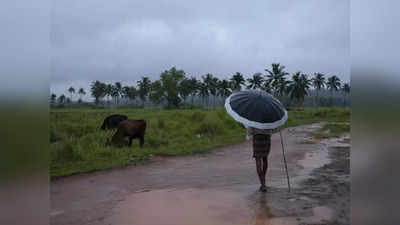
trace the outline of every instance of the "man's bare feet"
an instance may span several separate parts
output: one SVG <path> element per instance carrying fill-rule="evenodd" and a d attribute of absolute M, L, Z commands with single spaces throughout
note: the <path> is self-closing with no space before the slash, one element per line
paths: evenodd
<path fill-rule="evenodd" d="M 267 191 L 267 187 L 264 185 L 262 185 L 259 190 L 262 192 L 266 192 Z"/>

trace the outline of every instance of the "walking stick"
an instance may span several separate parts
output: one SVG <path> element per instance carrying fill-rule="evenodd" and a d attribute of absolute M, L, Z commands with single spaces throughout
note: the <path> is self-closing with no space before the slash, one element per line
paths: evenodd
<path fill-rule="evenodd" d="M 282 148 L 283 157 L 285 166 L 286 173 L 288 186 L 288 192 L 290 192 L 291 188 L 290 189 L 290 184 L 287 165 L 285 154 L 284 148 L 282 134 L 280 130 L 279 133 L 280 131 L 280 136 Z"/>

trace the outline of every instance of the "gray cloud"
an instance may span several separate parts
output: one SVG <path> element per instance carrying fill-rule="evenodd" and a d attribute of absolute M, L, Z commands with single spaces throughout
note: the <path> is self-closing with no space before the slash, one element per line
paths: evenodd
<path fill-rule="evenodd" d="M 145 75 L 157 80 L 160 72 L 173 66 L 184 69 L 188 74 L 198 77 L 208 72 L 212 73 L 219 77 L 228 77 L 238 70 L 248 76 L 256 72 L 261 72 L 273 62 L 279 62 L 286 65 L 288 72 L 302 71 L 307 73 L 322 72 L 328 75 L 337 74 L 342 80 L 349 81 L 350 56 L 349 52 L 349 2 L 344 0 L 270 1 L 191 1 L 137 1 L 117 0 L 111 1 L 89 0 L 85 1 L 69 0 L 54 1 L 51 16 L 52 66 L 51 89 L 56 92 L 64 91 L 71 84 L 87 87 L 92 80 L 132 82 Z"/>

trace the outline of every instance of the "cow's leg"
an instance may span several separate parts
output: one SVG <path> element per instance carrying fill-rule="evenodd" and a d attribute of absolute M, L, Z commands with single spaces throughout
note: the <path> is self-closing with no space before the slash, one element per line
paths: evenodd
<path fill-rule="evenodd" d="M 133 137 L 129 137 L 128 142 L 129 140 L 128 145 L 130 148 L 132 144 L 132 141 Z"/>
<path fill-rule="evenodd" d="M 142 149 L 144 142 L 144 135 L 141 135 L 140 138 L 140 146 Z"/>

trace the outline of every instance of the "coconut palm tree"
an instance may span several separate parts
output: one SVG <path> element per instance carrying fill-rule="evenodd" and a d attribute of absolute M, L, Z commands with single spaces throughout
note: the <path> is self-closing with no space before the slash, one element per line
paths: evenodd
<path fill-rule="evenodd" d="M 122 88 L 121 95 L 122 100 L 123 99 L 127 99 L 128 98 L 128 94 L 130 87 L 128 86 L 123 86 Z"/>
<path fill-rule="evenodd" d="M 225 100 L 230 94 L 231 96 L 232 92 L 230 88 L 230 84 L 228 80 L 222 79 L 224 80 L 219 81 L 218 84 L 218 95 L 224 98 Z"/>
<path fill-rule="evenodd" d="M 55 105 L 57 97 L 56 94 L 52 93 L 50 97 L 50 105 L 53 106 Z"/>
<path fill-rule="evenodd" d="M 162 86 L 161 80 L 157 80 L 151 83 L 149 96 L 150 100 L 151 101 L 156 104 L 158 104 L 162 102 L 165 99 L 163 89 L 163 84 Z"/>
<path fill-rule="evenodd" d="M 80 102 L 82 102 L 82 96 L 86 95 L 86 93 L 84 89 L 82 88 L 80 88 L 78 92 L 79 96 L 80 96 L 79 101 Z"/>
<path fill-rule="evenodd" d="M 219 96 L 219 86 L 220 80 L 216 77 L 214 77 L 213 82 L 213 83 L 215 90 L 215 94 L 214 96 Z M 214 108 L 215 106 L 215 101 L 217 100 L 216 97 L 214 97 Z"/>
<path fill-rule="evenodd" d="M 120 82 L 115 82 L 113 90 L 113 96 L 115 99 L 117 105 L 119 104 L 119 100 L 122 94 L 122 86 Z"/>
<path fill-rule="evenodd" d="M 62 95 L 58 97 L 58 103 L 59 105 L 63 105 L 64 104 L 66 100 L 66 97 L 63 93 Z"/>
<path fill-rule="evenodd" d="M 110 103 L 110 97 L 112 96 L 113 92 L 113 85 L 111 84 L 106 84 L 105 89 L 105 96 L 107 96 L 107 101 L 109 105 Z"/>
<path fill-rule="evenodd" d="M 289 85 L 288 89 L 289 95 L 291 99 L 296 99 L 297 103 L 301 106 L 303 105 L 304 99 L 305 96 L 308 95 L 308 89 L 310 88 L 311 82 L 308 78 L 306 74 L 302 74 L 301 72 L 297 72 L 292 76 L 292 80 Z"/>
<path fill-rule="evenodd" d="M 264 79 L 264 82 L 262 83 L 261 90 L 265 91 L 269 93 L 272 93 L 272 88 L 269 82 L 269 81 Z"/>
<path fill-rule="evenodd" d="M 73 98 L 73 94 L 75 93 L 75 89 L 71 86 L 68 90 L 68 92 L 69 92 L 71 97 L 70 98 L 71 101 Z"/>
<path fill-rule="evenodd" d="M 245 85 L 245 81 L 243 76 L 240 72 L 236 72 L 232 77 L 230 80 L 231 81 L 231 85 L 232 91 L 236 92 L 237 91 L 241 91 L 242 85 Z"/>
<path fill-rule="evenodd" d="M 344 101 L 344 103 L 343 101 L 345 107 L 346 104 L 346 97 L 349 95 L 350 91 L 350 87 L 349 83 L 344 83 L 342 88 Z"/>
<path fill-rule="evenodd" d="M 268 74 L 266 75 L 266 79 L 271 88 L 274 95 L 278 95 L 282 96 L 286 91 L 287 85 L 288 85 L 288 81 L 286 80 L 286 76 L 290 74 L 285 71 L 285 66 L 281 65 L 278 63 L 272 63 L 272 70 L 265 69 L 265 70 Z"/>
<path fill-rule="evenodd" d="M 261 89 L 263 84 L 264 80 L 262 76 L 262 73 L 256 72 L 258 73 L 253 74 L 252 78 L 248 78 L 247 81 L 249 84 L 247 86 L 248 89 Z"/>
<path fill-rule="evenodd" d="M 285 75 L 284 77 L 282 77 L 278 85 L 277 89 L 277 93 L 279 97 L 283 97 L 288 91 L 288 86 L 290 83 L 290 81 L 286 79 Z"/>
<path fill-rule="evenodd" d="M 186 99 L 191 93 L 192 89 L 191 84 L 191 80 L 187 78 L 184 78 L 180 84 L 179 89 L 179 95 L 182 97 L 184 105 L 186 103 Z"/>
<path fill-rule="evenodd" d="M 312 81 L 312 86 L 315 88 L 316 92 L 316 99 L 318 100 L 320 88 L 321 89 L 325 87 L 325 75 L 321 73 L 315 73 L 314 76 L 311 81 Z"/>
<path fill-rule="evenodd" d="M 111 94 L 112 99 L 114 100 L 114 104 L 118 104 L 118 99 L 120 95 L 119 87 L 116 85 L 112 85 Z M 122 87 L 121 88 L 122 90 Z"/>
<path fill-rule="evenodd" d="M 151 80 L 147 77 L 145 76 L 140 79 L 142 80 L 137 81 L 138 87 L 138 92 L 139 96 L 142 101 L 142 107 L 144 107 L 145 102 L 150 92 L 151 84 Z"/>
<path fill-rule="evenodd" d="M 103 98 L 107 93 L 107 85 L 99 81 L 96 81 L 91 84 L 91 94 L 95 99 L 95 104 L 98 104 L 101 98 Z"/>
<path fill-rule="evenodd" d="M 137 91 L 135 87 L 133 86 L 124 86 L 122 89 L 122 97 L 126 99 L 126 98 L 130 100 L 131 101 L 132 101 L 136 98 L 137 94 Z"/>
<path fill-rule="evenodd" d="M 207 88 L 209 93 L 208 98 L 211 94 L 212 98 L 212 105 L 215 106 L 215 99 L 217 95 L 218 88 L 218 84 L 219 80 L 218 78 L 213 76 L 213 75 L 209 73 L 202 77 L 203 81 Z M 207 101 L 208 103 L 208 100 Z"/>
<path fill-rule="evenodd" d="M 335 75 L 334 75 L 330 77 L 329 77 L 327 82 L 326 84 L 331 93 L 332 98 L 333 96 L 333 91 L 338 91 L 338 89 L 339 89 L 341 85 L 339 77 Z"/>
<path fill-rule="evenodd" d="M 188 80 L 190 81 L 189 84 L 191 92 L 190 91 L 191 99 L 191 103 L 193 106 L 194 96 L 198 93 L 199 85 L 199 81 L 194 77 L 192 77 Z"/>
<path fill-rule="evenodd" d="M 209 89 L 210 93 L 213 97 L 213 107 L 215 107 L 215 103 L 216 97 L 218 94 L 218 87 L 219 79 L 217 77 L 213 77 L 211 81 L 211 86 L 209 86 Z"/>
<path fill-rule="evenodd" d="M 207 102 L 206 100 L 206 107 L 208 107 L 208 101 L 209 91 L 207 85 L 205 83 L 201 82 L 198 87 L 199 87 L 199 94 L 201 97 L 204 105 L 204 101 L 206 98 Z"/>
<path fill-rule="evenodd" d="M 213 77 L 213 75 L 209 73 L 204 76 L 202 76 L 203 84 L 205 84 L 206 87 L 208 92 L 207 99 L 207 108 L 208 106 L 209 98 L 212 90 L 211 90 L 212 88 L 214 92 Z"/>
<path fill-rule="evenodd" d="M 138 95 L 138 90 L 133 86 L 132 85 L 129 89 L 129 93 L 128 91 L 127 96 L 132 102 Z"/>

